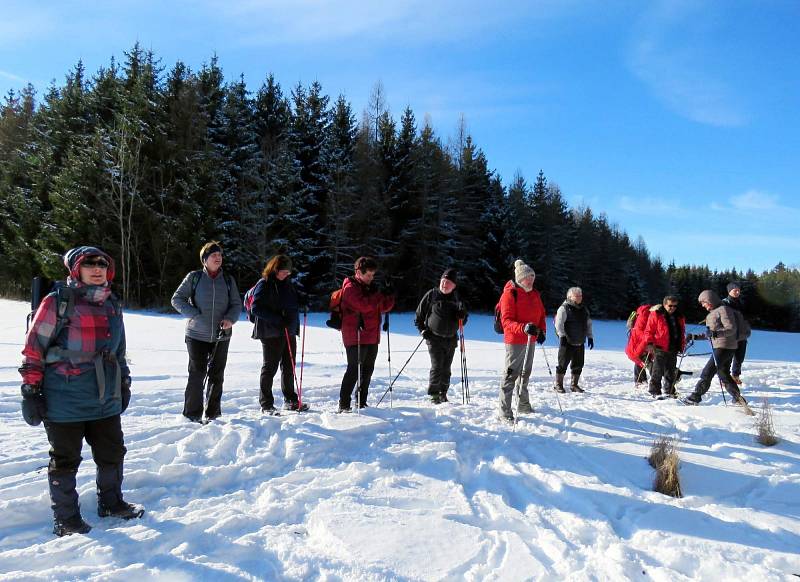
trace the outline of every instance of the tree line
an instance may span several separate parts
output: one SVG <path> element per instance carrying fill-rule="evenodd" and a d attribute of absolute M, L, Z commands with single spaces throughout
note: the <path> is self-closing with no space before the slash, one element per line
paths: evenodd
<path fill-rule="evenodd" d="M 461 122 L 448 140 L 437 135 L 428 119 L 419 122 L 410 106 L 395 118 L 378 83 L 360 120 L 343 94 L 332 100 L 318 83 L 298 84 L 286 92 L 272 74 L 251 94 L 243 77 L 226 80 L 215 56 L 195 72 L 179 61 L 167 71 L 155 55 L 136 44 L 119 64 L 113 59 L 89 77 L 80 61 L 60 85 L 53 83 L 40 99 L 32 85 L 7 95 L 0 111 L 0 253 L 5 269 L 0 292 L 24 297 L 33 276 L 63 277 L 62 253 L 73 245 L 91 243 L 106 249 L 118 262 L 117 288 L 129 305 L 164 306 L 186 272 L 199 266 L 197 251 L 203 242 L 219 238 L 225 250 L 225 267 L 245 289 L 254 283 L 269 256 L 281 251 L 295 259 L 297 285 L 323 302 L 351 271 L 354 258 L 368 253 L 380 259 L 382 272 L 397 288 L 399 309 L 411 309 L 447 266 L 457 266 L 461 280 L 460 291 L 473 310 L 492 310 L 516 258 L 522 258 L 537 271 L 536 284 L 551 312 L 563 299 L 568 286 L 581 286 L 594 317 L 623 318 L 639 303 L 657 301 L 668 291 L 680 295 L 688 317 L 701 317 L 695 296 L 704 288 L 724 289 L 729 280 L 741 280 L 751 319 L 763 328 L 800 331 L 800 271 L 779 265 L 767 273 L 715 272 L 706 267 L 666 265 L 650 255 L 642 238 L 633 242 L 624 231 L 587 207 L 570 208 L 557 184 L 540 171 L 531 184 L 519 173 L 506 186 Z"/>

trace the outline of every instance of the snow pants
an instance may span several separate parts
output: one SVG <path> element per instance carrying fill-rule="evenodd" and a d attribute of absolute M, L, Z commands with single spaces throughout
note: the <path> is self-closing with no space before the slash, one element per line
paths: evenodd
<path fill-rule="evenodd" d="M 713 354 L 703 369 L 694 391 L 695 400 L 699 402 L 702 396 L 709 390 L 712 381 L 715 374 L 719 377 L 723 385 L 733 398 L 737 398 L 740 394 L 738 387 L 732 378 L 730 370 L 732 361 L 735 355 L 736 349 L 725 349 L 717 348 L 713 350 Z"/>
<path fill-rule="evenodd" d="M 512 418 L 512 398 L 518 379 L 520 379 L 519 406 L 523 408 L 530 405 L 528 385 L 531 372 L 535 348 L 535 343 L 532 339 L 528 345 L 528 356 L 525 360 L 526 344 L 505 344 L 505 370 L 501 382 L 501 389 L 499 397 L 499 414 L 506 418 Z"/>
<path fill-rule="evenodd" d="M 189 362 L 188 369 L 189 375 L 185 392 L 185 402 L 183 415 L 192 418 L 202 418 L 204 407 L 204 382 L 208 373 L 208 391 L 205 414 L 209 418 L 218 417 L 221 413 L 221 399 L 223 387 L 224 375 L 230 341 L 206 342 L 186 337 L 186 343 L 189 356 Z"/>
<path fill-rule="evenodd" d="M 737 376 L 737 377 L 741 375 L 742 364 L 745 359 L 746 355 L 747 345 L 747 340 L 739 341 L 736 349 L 732 363 L 731 372 L 732 376 Z"/>
<path fill-rule="evenodd" d="M 571 373 L 579 376 L 584 365 L 585 353 L 585 347 L 583 344 L 579 345 L 574 345 L 567 343 L 559 346 L 558 359 L 556 370 L 557 374 L 566 374 L 567 366 L 570 365 Z"/>
<path fill-rule="evenodd" d="M 677 353 L 673 352 L 656 349 L 654 354 L 649 385 L 649 391 L 651 395 L 658 395 L 662 394 L 662 382 L 664 394 L 673 394 L 675 390 L 675 384 L 677 380 Z"/>
<path fill-rule="evenodd" d="M 347 361 L 347 368 L 343 378 L 340 391 L 339 404 L 340 408 L 349 408 L 351 404 L 352 393 L 359 380 L 359 363 L 360 365 L 360 383 L 358 387 L 358 401 L 362 407 L 366 405 L 369 386 L 378 352 L 378 344 L 372 344 L 366 345 L 362 344 L 359 349 L 358 345 L 346 347 Z"/>
<path fill-rule="evenodd" d="M 429 374 L 429 383 L 428 394 L 432 396 L 439 394 L 446 395 L 449 388 L 451 373 L 451 368 L 457 341 L 456 337 L 448 338 L 434 335 L 426 341 L 431 362 L 431 366 Z"/>
<path fill-rule="evenodd" d="M 281 372 L 281 386 L 284 403 L 298 402 L 298 397 L 294 388 L 294 372 L 293 361 L 296 357 L 296 337 L 290 334 L 288 343 L 285 335 L 281 337 L 262 339 L 263 363 L 260 376 L 260 391 L 259 400 L 262 410 L 274 407 L 274 400 L 272 389 L 274 376 L 280 366 Z"/>

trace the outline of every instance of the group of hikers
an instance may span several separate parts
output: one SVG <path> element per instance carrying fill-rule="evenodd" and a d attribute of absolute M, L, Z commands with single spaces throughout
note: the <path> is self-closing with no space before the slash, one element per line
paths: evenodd
<path fill-rule="evenodd" d="M 120 417 L 131 400 L 131 379 L 126 357 L 126 337 L 119 302 L 109 287 L 115 275 L 114 260 L 98 247 L 82 246 L 67 251 L 63 258 L 69 276 L 39 303 L 26 336 L 21 369 L 23 418 L 30 425 L 44 424 L 50 446 L 48 481 L 56 536 L 88 532 L 91 528 L 81 514 L 75 485 L 83 439 L 90 445 L 95 463 L 99 517 L 140 518 L 145 509 L 123 500 L 122 486 L 125 449 Z M 303 297 L 291 281 L 293 262 L 282 253 L 268 260 L 257 283 L 241 298 L 235 279 L 223 271 L 223 249 L 217 240 L 203 245 L 199 253 L 202 269 L 188 273 L 172 296 L 172 306 L 187 318 L 185 336 L 189 362 L 182 414 L 191 422 L 203 422 L 220 417 L 225 367 L 232 330 L 244 306 L 253 325 L 252 338 L 261 341 L 263 358 L 260 376 L 259 404 L 264 414 L 277 414 L 271 385 L 280 368 L 284 410 L 305 411 L 294 376 Z M 390 284 L 377 285 L 378 261 L 363 255 L 354 262 L 354 272 L 332 296 L 331 305 L 337 316 L 331 325 L 340 329 L 347 360 L 339 394 L 338 413 L 350 413 L 353 406 L 368 407 L 369 388 L 380 341 L 382 316 L 393 309 L 396 297 Z M 545 344 L 547 330 L 545 308 L 535 285 L 535 271 L 521 260 L 514 262 L 513 278 L 505 284 L 495 313 L 495 330 L 504 335 L 505 363 L 500 383 L 498 416 L 512 422 L 519 414 L 533 413 L 528 388 L 536 344 Z M 434 405 L 447 402 L 454 353 L 469 314 L 458 293 L 458 272 L 450 267 L 443 272 L 438 283 L 423 296 L 415 312 L 415 324 L 426 343 L 431 361 L 428 394 Z M 678 299 L 667 295 L 662 305 L 639 312 L 629 338 L 628 354 L 635 362 L 637 383 L 650 371 L 650 394 L 673 394 L 677 373 L 676 357 L 686 349 L 685 320 L 676 313 Z M 709 312 L 706 322 L 713 351 L 694 393 L 687 399 L 699 404 L 716 372 L 735 400 L 744 402 L 737 387 L 749 329 L 741 314 L 736 284 L 724 302 L 712 291 L 703 291 L 698 300 Z M 586 346 L 593 350 L 592 321 L 580 287 L 571 287 L 555 315 L 554 325 L 559 344 L 554 390 L 564 394 L 567 367 L 571 373 L 570 391 L 579 393 Z"/>

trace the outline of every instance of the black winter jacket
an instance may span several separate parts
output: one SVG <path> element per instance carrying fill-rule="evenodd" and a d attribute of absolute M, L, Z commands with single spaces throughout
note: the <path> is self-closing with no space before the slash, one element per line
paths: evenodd
<path fill-rule="evenodd" d="M 415 325 L 422 332 L 429 331 L 437 336 L 449 338 L 457 337 L 459 319 L 466 323 L 468 315 L 456 291 L 446 294 L 441 293 L 438 288 L 433 288 L 424 295 L 419 304 L 416 311 Z"/>
<path fill-rule="evenodd" d="M 288 329 L 289 335 L 297 335 L 299 331 L 299 309 L 298 292 L 289 278 L 280 281 L 272 275 L 266 280 L 262 278 L 257 284 L 253 296 L 252 314 L 256 319 L 252 335 L 252 339 L 264 339 L 284 336 L 284 328 Z"/>

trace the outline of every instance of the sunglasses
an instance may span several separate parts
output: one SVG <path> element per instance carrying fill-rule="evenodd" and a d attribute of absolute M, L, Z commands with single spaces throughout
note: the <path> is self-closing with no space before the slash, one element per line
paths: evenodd
<path fill-rule="evenodd" d="M 677 308 L 678 305 L 676 304 L 666 304 L 665 307 L 668 308 Z"/>
<path fill-rule="evenodd" d="M 86 259 L 80 265 L 85 267 L 90 268 L 98 267 L 102 269 L 106 269 L 109 267 L 109 263 L 103 259 Z"/>

